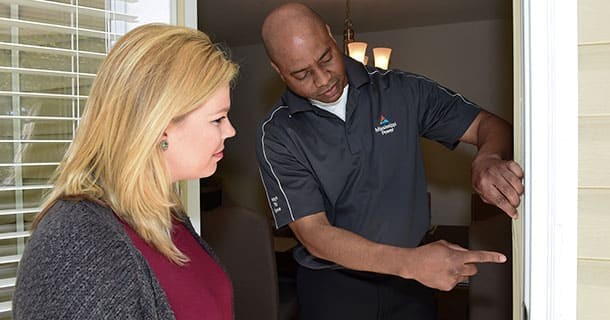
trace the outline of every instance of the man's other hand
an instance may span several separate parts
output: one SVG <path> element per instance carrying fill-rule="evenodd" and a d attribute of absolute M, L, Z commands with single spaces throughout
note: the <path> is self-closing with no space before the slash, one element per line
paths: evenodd
<path fill-rule="evenodd" d="M 482 200 L 486 203 L 494 205 L 501 209 L 512 218 L 516 219 L 518 215 L 516 210 L 520 203 L 520 197 L 524 191 L 524 187 L 522 182 L 523 174 L 523 170 L 516 162 L 503 160 L 498 157 L 488 155 L 484 156 L 479 156 L 472 162 L 472 181 L 474 190 L 479 194 Z"/>

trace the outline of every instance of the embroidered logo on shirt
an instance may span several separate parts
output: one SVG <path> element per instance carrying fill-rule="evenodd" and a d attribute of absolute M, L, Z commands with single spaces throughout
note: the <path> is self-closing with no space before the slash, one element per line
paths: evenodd
<path fill-rule="evenodd" d="M 278 213 L 278 212 L 282 211 L 282 208 L 279 206 L 278 201 L 279 200 L 277 196 L 274 196 L 270 198 L 271 202 L 273 207 L 272 208 L 274 214 Z"/>
<path fill-rule="evenodd" d="M 392 122 L 389 120 L 383 115 L 382 114 L 379 120 L 379 126 L 375 127 L 375 133 L 381 134 L 382 135 L 386 135 L 394 132 L 394 128 L 398 125 L 397 124 L 396 122 Z"/>

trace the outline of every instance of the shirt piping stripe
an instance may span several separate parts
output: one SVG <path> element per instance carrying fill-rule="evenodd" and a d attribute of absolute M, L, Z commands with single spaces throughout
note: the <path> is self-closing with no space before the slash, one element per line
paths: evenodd
<path fill-rule="evenodd" d="M 262 150 L 264 158 L 270 169 L 272 174 L 274 177 L 286 201 L 291 219 L 295 221 L 289 201 L 287 197 L 279 179 L 275 173 L 272 166 L 267 157 L 265 149 L 265 144 L 264 140 L 265 136 L 265 127 L 273 118 L 276 112 L 280 110 L 289 107 L 285 106 L 280 106 L 274 111 L 273 111 L 268 120 L 265 121 L 262 126 L 262 133 L 261 142 Z M 274 212 L 273 207 L 270 202 L 270 206 L 274 219 L 277 224 L 277 220 Z M 267 195 L 268 201 L 270 201 L 269 195 L 266 191 Z M 264 179 L 263 182 L 264 185 Z"/>
<path fill-rule="evenodd" d="M 395 72 L 404 75 L 404 76 L 414 78 L 421 79 L 436 85 L 440 89 L 448 95 L 454 97 L 458 97 L 465 103 L 470 105 L 475 106 L 473 103 L 465 99 L 461 94 L 457 93 L 452 94 L 444 87 L 440 85 L 436 82 L 425 77 L 408 74 L 405 73 L 400 71 L 388 70 L 384 72 L 383 73 L 376 69 L 374 71 L 370 72 L 367 71 L 369 75 L 374 75 L 372 74 L 378 73 L 383 76 L 391 72 Z"/>

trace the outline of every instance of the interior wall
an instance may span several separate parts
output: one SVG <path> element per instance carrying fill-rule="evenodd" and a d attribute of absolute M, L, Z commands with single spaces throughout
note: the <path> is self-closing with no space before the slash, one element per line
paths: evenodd
<path fill-rule="evenodd" d="M 231 92 L 231 107 L 229 118 L 237 132 L 235 137 L 225 142 L 224 158 L 219 164 L 217 172 L 212 178 L 215 184 L 220 184 L 222 191 L 222 205 L 227 206 L 240 206 L 271 215 L 268 207 L 264 188 L 261 182 L 255 154 L 256 133 L 258 124 L 272 107 L 284 90 L 284 84 L 269 64 L 263 45 L 251 45 L 230 48 L 231 52 L 231 58 L 240 65 L 240 72 L 236 87 Z"/>
<path fill-rule="evenodd" d="M 389 46 L 393 48 L 390 67 L 422 74 L 462 94 L 472 101 L 507 120 L 512 122 L 512 47 L 511 22 L 507 20 L 491 20 L 367 33 L 356 33 L 356 39 L 369 42 L 369 53 L 373 46 Z M 232 108 L 230 116 L 237 130 L 237 136 L 226 143 L 225 158 L 221 163 L 216 179 L 222 181 L 223 205 L 237 205 L 264 212 L 269 211 L 257 167 L 254 150 L 257 124 L 271 108 L 283 90 L 284 86 L 269 64 L 262 45 L 231 47 L 233 59 L 240 63 L 241 67 L 239 83 L 233 92 Z M 461 145 L 452 153 L 437 143 L 422 141 L 432 203 L 432 224 L 468 225 L 470 221 L 470 163 L 476 150 L 473 146 Z M 338 42 L 342 47 L 342 36 L 337 36 Z"/>

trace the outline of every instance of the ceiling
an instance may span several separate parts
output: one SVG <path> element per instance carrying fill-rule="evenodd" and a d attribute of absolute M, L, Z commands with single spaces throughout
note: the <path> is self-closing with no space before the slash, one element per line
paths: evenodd
<path fill-rule="evenodd" d="M 511 16 L 512 0 L 350 0 L 351 18 L 356 35 L 360 32 L 368 32 L 406 28 L 410 27 L 496 19 L 506 19 Z M 255 44 L 260 42 L 259 30 L 265 15 L 277 6 L 290 1 L 282 0 L 198 0 L 198 11 L 199 27 L 213 38 L 216 42 L 224 42 L 231 46 Z M 319 13 L 331 27 L 335 34 L 342 33 L 345 16 L 345 0 L 307 0 L 299 1 L 308 5 Z"/>

